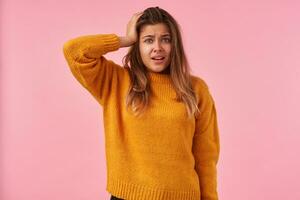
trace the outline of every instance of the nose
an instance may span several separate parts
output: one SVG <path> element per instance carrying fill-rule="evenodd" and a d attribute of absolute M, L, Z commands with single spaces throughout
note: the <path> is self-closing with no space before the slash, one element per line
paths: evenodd
<path fill-rule="evenodd" d="M 162 51 L 162 49 L 161 42 L 158 40 L 157 40 L 154 45 L 154 51 Z"/>

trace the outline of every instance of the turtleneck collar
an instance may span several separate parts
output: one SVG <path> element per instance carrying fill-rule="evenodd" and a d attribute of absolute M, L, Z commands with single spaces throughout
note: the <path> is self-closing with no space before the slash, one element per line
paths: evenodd
<path fill-rule="evenodd" d="M 171 82 L 171 78 L 170 74 L 159 73 L 157 72 L 148 71 L 147 74 L 148 72 L 148 76 L 151 82 L 157 83 L 161 83 L 170 84 Z"/>

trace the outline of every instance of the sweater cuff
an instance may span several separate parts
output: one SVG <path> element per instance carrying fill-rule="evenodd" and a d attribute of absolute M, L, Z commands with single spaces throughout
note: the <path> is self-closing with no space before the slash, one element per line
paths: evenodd
<path fill-rule="evenodd" d="M 119 37 L 115 34 L 104 34 L 101 39 L 103 40 L 105 51 L 106 49 L 106 52 L 114 51 L 119 49 L 120 47 L 120 41 Z"/>

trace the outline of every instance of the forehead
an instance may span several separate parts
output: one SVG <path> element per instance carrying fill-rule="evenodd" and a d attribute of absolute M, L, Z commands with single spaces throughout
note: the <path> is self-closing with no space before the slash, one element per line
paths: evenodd
<path fill-rule="evenodd" d="M 168 33 L 170 34 L 168 27 L 164 24 L 162 23 L 158 23 L 160 24 L 150 25 L 146 25 L 142 27 L 140 35 L 142 36 L 149 35 L 154 35 L 154 36 L 156 35 L 160 36 L 158 35 L 163 35 Z"/>

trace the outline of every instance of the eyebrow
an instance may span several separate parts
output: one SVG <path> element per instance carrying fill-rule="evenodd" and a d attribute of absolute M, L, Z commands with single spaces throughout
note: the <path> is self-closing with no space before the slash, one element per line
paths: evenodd
<path fill-rule="evenodd" d="M 153 38 L 155 36 L 153 35 L 147 35 L 142 37 L 143 38 L 149 37 Z M 166 34 L 164 34 L 160 37 L 164 37 L 169 36 L 171 35 L 168 33 Z"/>

